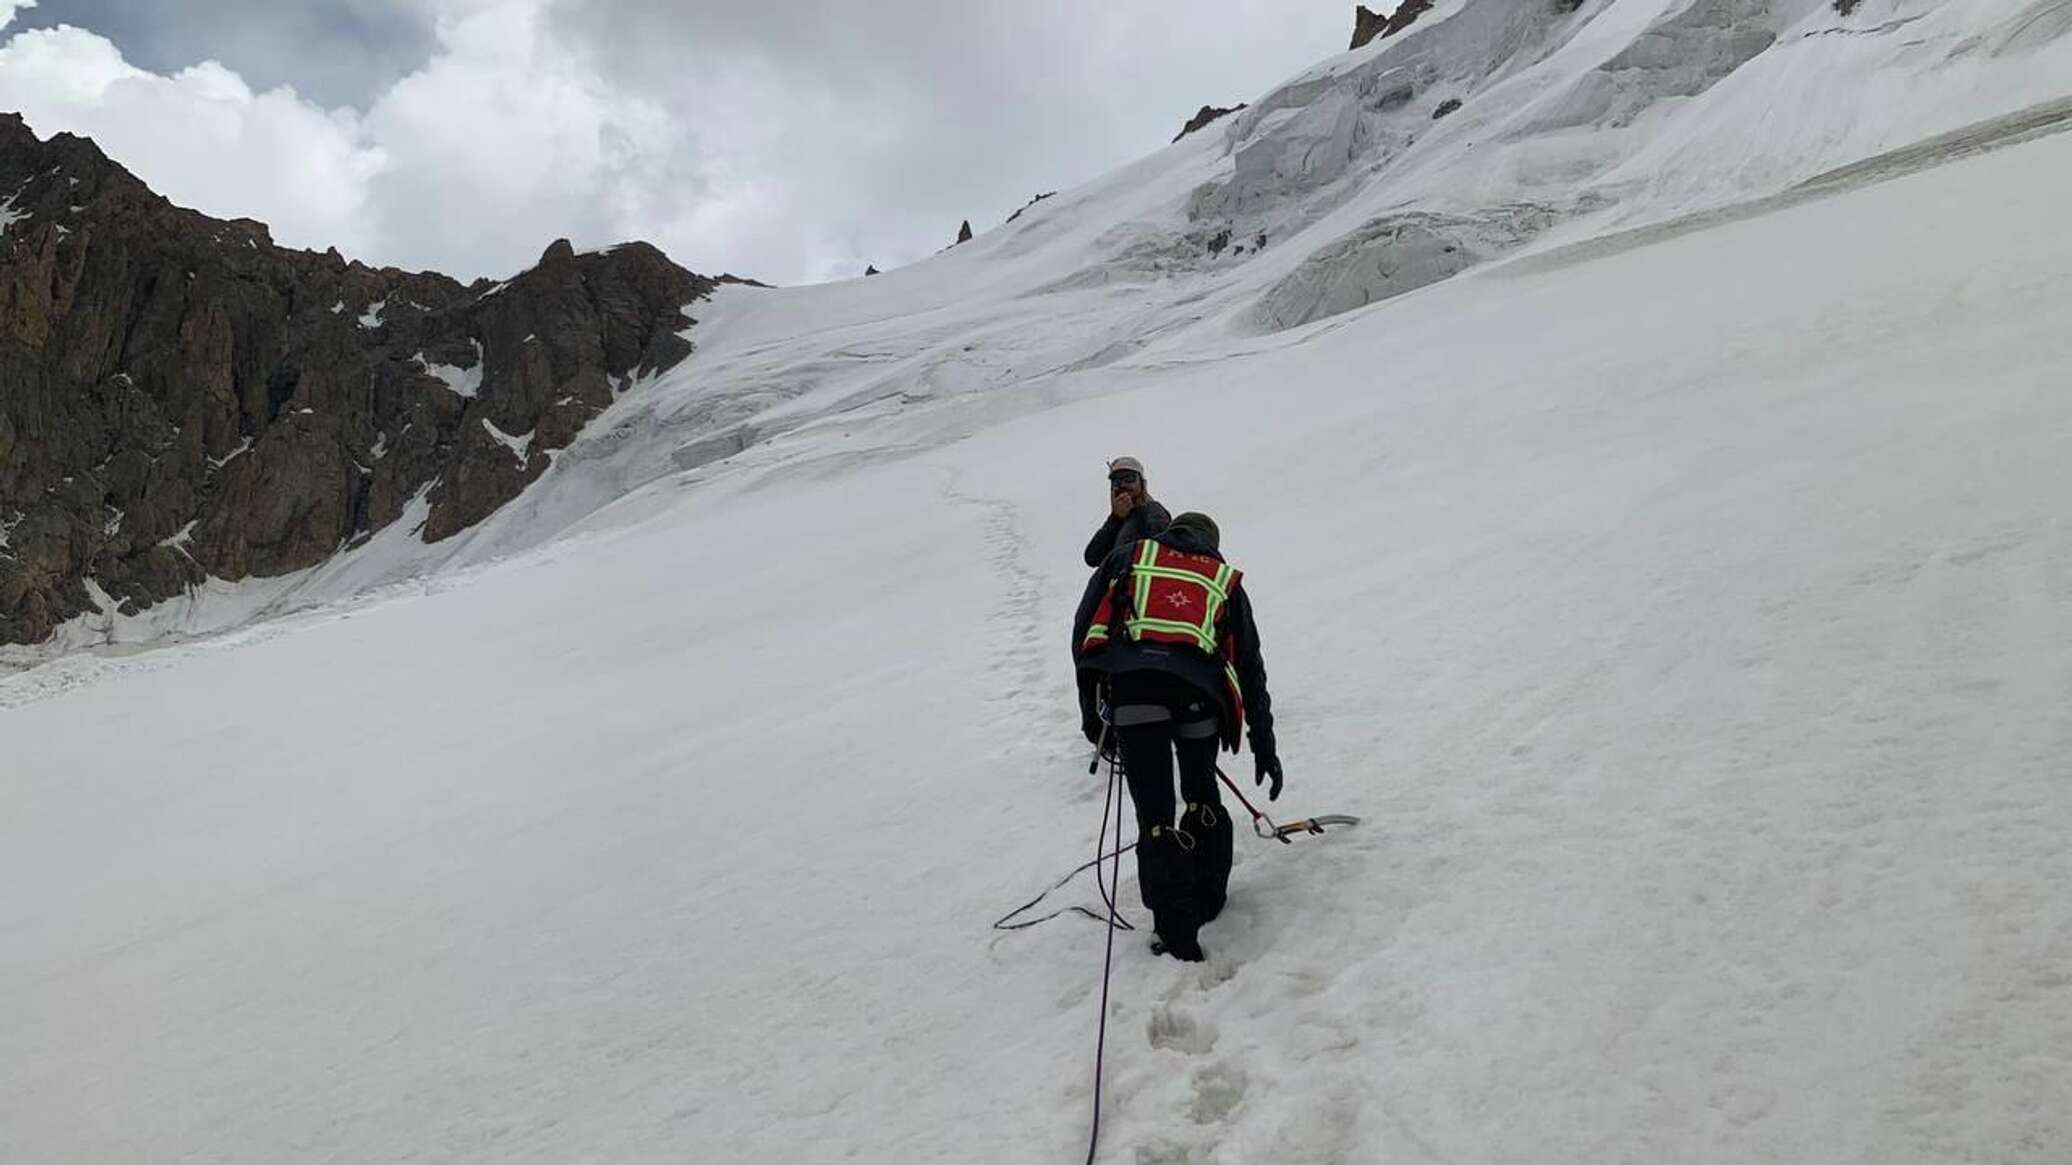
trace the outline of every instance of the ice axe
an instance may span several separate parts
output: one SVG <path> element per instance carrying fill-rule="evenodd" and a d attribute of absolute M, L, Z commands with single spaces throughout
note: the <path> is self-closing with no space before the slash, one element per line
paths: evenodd
<path fill-rule="evenodd" d="M 1326 832 L 1325 826 L 1344 827 L 1358 824 L 1360 819 L 1354 816 L 1339 814 L 1319 815 L 1278 825 L 1266 814 L 1253 805 L 1231 778 L 1218 765 L 1216 774 L 1250 813 L 1255 834 L 1262 839 L 1278 840 L 1285 844 L 1292 844 L 1292 835 L 1304 833 L 1321 835 Z"/>

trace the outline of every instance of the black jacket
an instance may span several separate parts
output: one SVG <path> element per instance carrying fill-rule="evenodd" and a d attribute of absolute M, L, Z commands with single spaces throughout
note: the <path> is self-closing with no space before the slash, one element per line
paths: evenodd
<path fill-rule="evenodd" d="M 1100 568 L 1115 548 L 1164 533 L 1172 521 L 1169 512 L 1156 500 L 1147 498 L 1142 505 L 1132 510 L 1130 517 L 1119 519 L 1111 515 L 1095 533 L 1087 545 L 1083 556 L 1086 567 Z"/>
<path fill-rule="evenodd" d="M 1083 722 L 1094 718 L 1099 683 L 1105 675 L 1152 669 L 1175 675 L 1218 702 L 1219 723 L 1226 745 L 1235 752 L 1238 726 L 1226 692 L 1222 661 L 1189 646 L 1136 641 L 1121 634 L 1083 658 L 1077 653 L 1102 598 L 1130 566 L 1136 554 L 1136 542 L 1118 545 L 1089 581 L 1075 615 L 1072 646 L 1077 666 L 1079 699 Z M 1225 625 L 1233 636 L 1237 674 L 1252 753 L 1260 759 L 1277 756 L 1272 713 L 1257 629 L 1241 579 L 1224 608 Z M 1190 529 L 1164 531 L 1153 540 L 1176 551 L 1222 558 L 1218 552 L 1195 538 Z"/>

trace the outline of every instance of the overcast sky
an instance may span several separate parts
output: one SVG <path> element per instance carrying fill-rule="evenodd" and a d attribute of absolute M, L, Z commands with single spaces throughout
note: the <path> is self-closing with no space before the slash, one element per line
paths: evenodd
<path fill-rule="evenodd" d="M 556 236 L 587 246 L 644 237 L 701 273 L 725 270 L 785 283 L 845 277 L 910 261 L 946 245 L 964 217 L 982 232 L 1039 192 L 1077 184 L 1163 145 L 1201 103 L 1234 104 L 1346 46 L 1354 5 L 1344 0 L 44 0 L 0 0 L 0 109 L 20 110 L 37 133 L 81 132 L 172 200 L 216 215 L 262 218 L 283 244 L 340 250 L 373 263 L 442 270 L 464 279 L 521 270 Z"/>

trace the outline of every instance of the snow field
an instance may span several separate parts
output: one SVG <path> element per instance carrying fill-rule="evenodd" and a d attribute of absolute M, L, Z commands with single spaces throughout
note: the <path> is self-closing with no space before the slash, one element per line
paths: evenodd
<path fill-rule="evenodd" d="M 304 615 L 260 633 L 97 664 L 79 684 L 0 680 L 0 1160 L 1058 1162 L 1083 1144 L 1101 930 L 1078 921 L 997 937 L 985 924 L 1090 854 L 1102 787 L 1084 776 L 1064 643 L 1106 455 L 1135 452 L 1168 505 L 1213 512 L 1257 603 L 1290 782 L 1275 815 L 1358 812 L 1361 829 L 1283 848 L 1240 838 L 1230 912 L 1205 931 L 1205 969 L 1118 947 L 1104 1162 L 2050 1161 L 2072 1138 L 2066 754 L 2072 742 L 2072 546 L 2065 525 L 2072 242 L 2059 227 L 2072 143 L 2060 137 L 1582 264 L 1512 275 L 1497 269 L 1278 336 L 1180 345 L 842 427 L 808 424 L 737 461 L 661 479 L 558 542 L 427 591 Z"/>

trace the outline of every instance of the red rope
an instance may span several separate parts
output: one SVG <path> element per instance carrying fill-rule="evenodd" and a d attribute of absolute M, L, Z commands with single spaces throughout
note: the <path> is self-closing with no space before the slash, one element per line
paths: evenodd
<path fill-rule="evenodd" d="M 1271 826 L 1271 819 L 1256 808 L 1245 796 L 1233 780 L 1223 771 L 1219 765 L 1216 769 L 1217 775 L 1250 813 L 1254 820 L 1266 820 Z"/>

